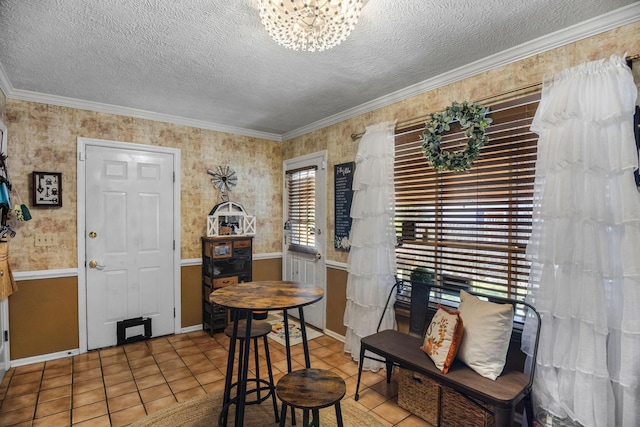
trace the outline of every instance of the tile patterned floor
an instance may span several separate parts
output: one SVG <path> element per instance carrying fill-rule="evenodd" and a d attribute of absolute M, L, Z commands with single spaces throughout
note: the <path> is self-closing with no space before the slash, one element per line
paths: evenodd
<path fill-rule="evenodd" d="M 229 338 L 219 332 L 212 337 L 202 331 L 184 334 L 169 336 L 107 349 L 93 351 L 77 356 L 40 363 L 11 368 L 0 385 L 0 426 L 33 427 L 45 426 L 49 427 L 66 426 L 116 427 L 125 426 L 145 416 L 174 403 L 224 388 Z M 325 335 L 310 341 L 311 359 L 313 368 L 329 369 L 339 374 L 347 384 L 347 399 L 363 408 L 376 417 L 386 426 L 415 427 L 430 426 L 424 421 L 397 406 L 397 383 L 394 378 L 387 386 L 383 370 L 377 373 L 365 372 L 362 379 L 360 398 L 357 403 L 353 401 L 358 371 L 357 365 L 343 350 L 343 343 Z M 269 344 L 275 381 L 279 379 L 287 369 L 284 347 L 270 339 Z M 302 368 L 304 361 L 301 344 L 292 348 L 293 369 Z M 261 374 L 266 372 L 266 360 L 260 359 Z M 251 369 L 256 367 L 251 357 Z M 260 345 L 260 355 L 265 355 Z"/>

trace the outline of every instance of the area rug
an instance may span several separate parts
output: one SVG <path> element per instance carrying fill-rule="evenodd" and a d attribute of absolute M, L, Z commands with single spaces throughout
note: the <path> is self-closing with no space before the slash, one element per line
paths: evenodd
<path fill-rule="evenodd" d="M 174 404 L 137 421 L 129 426 L 133 427 L 209 427 L 218 425 L 218 418 L 222 403 L 222 390 L 213 393 L 190 399 L 184 402 Z M 385 426 L 375 418 L 351 402 L 344 400 L 340 403 L 344 427 L 382 427 Z M 272 402 L 270 398 L 259 405 L 249 405 L 245 407 L 244 427 L 253 427 L 276 426 Z M 320 409 L 320 424 L 324 427 L 332 427 L 337 426 L 335 414 L 335 406 Z M 234 426 L 235 405 L 231 405 L 227 425 L 230 427 Z M 296 426 L 302 426 L 302 411 L 296 411 Z M 288 410 L 288 417 L 285 426 L 291 426 L 291 412 Z M 278 408 L 282 409 L 279 403 Z"/>
<path fill-rule="evenodd" d="M 284 346 L 285 344 L 285 334 L 284 321 L 282 315 L 274 315 L 270 313 L 267 321 L 273 326 L 269 337 Z M 291 347 L 302 342 L 302 335 L 299 322 L 289 317 L 288 323 L 290 342 Z M 309 326 L 306 327 L 307 339 L 308 341 L 323 335 L 323 333 Z"/>

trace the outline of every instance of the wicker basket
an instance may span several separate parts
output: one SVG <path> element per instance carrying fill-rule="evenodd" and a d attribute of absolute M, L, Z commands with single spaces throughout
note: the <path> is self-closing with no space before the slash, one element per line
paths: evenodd
<path fill-rule="evenodd" d="M 400 368 L 398 376 L 398 406 L 423 419 L 433 426 L 444 427 L 495 427 L 495 421 L 490 406 L 478 401 L 468 398 L 445 386 L 441 386 L 433 380 L 416 372 Z"/>
<path fill-rule="evenodd" d="M 398 406 L 412 413 L 426 421 L 433 426 L 439 426 L 438 422 L 440 403 L 440 388 L 436 382 L 418 373 L 405 369 L 399 369 L 398 386 Z"/>
<path fill-rule="evenodd" d="M 441 398 L 440 427 L 495 427 L 495 422 L 493 414 L 489 412 L 492 408 L 488 405 L 466 397 L 455 391 L 447 387 L 441 387 Z"/>

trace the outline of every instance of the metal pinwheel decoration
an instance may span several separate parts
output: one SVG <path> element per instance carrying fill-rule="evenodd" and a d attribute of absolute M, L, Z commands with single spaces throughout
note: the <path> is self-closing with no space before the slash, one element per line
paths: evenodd
<path fill-rule="evenodd" d="M 214 189 L 219 189 L 223 200 L 228 200 L 228 195 L 225 194 L 225 192 L 230 192 L 232 187 L 236 186 L 237 180 L 236 172 L 228 166 L 218 166 L 216 171 L 209 169 L 207 171 L 208 174 L 213 175 L 211 181 L 214 185 Z"/>

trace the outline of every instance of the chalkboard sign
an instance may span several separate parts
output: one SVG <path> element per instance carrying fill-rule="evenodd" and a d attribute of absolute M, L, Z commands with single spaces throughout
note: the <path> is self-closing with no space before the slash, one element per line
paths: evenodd
<path fill-rule="evenodd" d="M 350 216 L 353 194 L 352 185 L 355 166 L 355 162 L 339 164 L 334 166 L 334 175 L 335 179 L 334 192 L 334 198 L 335 202 L 334 211 L 334 248 L 344 250 L 349 250 L 350 246 L 349 237 L 352 221 Z"/>

